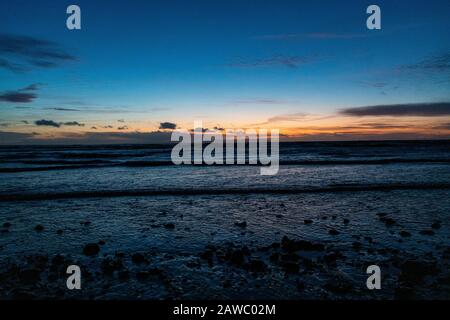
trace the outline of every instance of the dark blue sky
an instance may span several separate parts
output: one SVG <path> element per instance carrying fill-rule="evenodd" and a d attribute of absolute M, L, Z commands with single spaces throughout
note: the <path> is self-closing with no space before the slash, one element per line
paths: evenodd
<path fill-rule="evenodd" d="M 167 121 L 176 123 L 178 127 L 186 127 L 195 119 L 201 119 L 209 126 L 234 127 L 272 126 L 300 133 L 322 128 L 328 133 L 362 122 L 357 119 L 337 115 L 342 109 L 362 106 L 445 102 L 450 100 L 450 1 L 312 1 L 308 3 L 300 1 L 39 1 L 6 0 L 0 3 L 0 102 L 2 126 L 13 132 L 44 132 L 62 136 L 63 132 L 82 133 L 94 130 L 112 131 L 108 126 L 128 132 L 157 130 L 160 122 Z M 70 31 L 66 29 L 66 7 L 71 4 L 80 5 L 82 14 L 82 30 Z M 366 25 L 366 7 L 371 4 L 380 5 L 382 14 L 382 30 L 367 30 Z M 4 94 L 20 90 L 32 84 L 37 84 L 29 101 L 12 101 Z M 50 119 L 58 123 L 77 121 L 85 126 L 31 126 L 38 119 Z M 408 123 L 435 123 L 437 117 L 421 119 L 408 118 Z M 59 54 L 38 56 L 49 51 Z"/>

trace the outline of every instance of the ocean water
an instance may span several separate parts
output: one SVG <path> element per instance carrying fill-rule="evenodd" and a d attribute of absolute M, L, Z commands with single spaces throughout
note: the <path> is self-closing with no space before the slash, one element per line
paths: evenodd
<path fill-rule="evenodd" d="M 170 146 L 152 145 L 80 146 L 22 146 L 0 147 L 0 236 L 0 279 L 8 279 L 0 288 L 0 297 L 10 298 L 23 295 L 41 298 L 55 297 L 152 299 L 177 298 L 324 298 L 449 298 L 450 212 L 450 141 L 394 141 L 390 142 L 353 142 L 281 143 L 280 148 L 280 170 L 276 176 L 261 176 L 259 166 L 239 165 L 206 166 L 173 165 L 170 160 Z M 61 255 L 68 261 L 79 263 L 89 276 L 85 290 L 76 293 L 62 290 L 66 279 L 52 267 L 52 258 Z M 380 265 L 385 275 L 382 292 L 372 292 L 365 287 L 365 268 L 372 264 Z M 285 252 L 283 237 L 323 244 L 326 249 Z M 100 253 L 88 257 L 82 250 L 88 243 L 99 243 Z M 245 247 L 245 257 L 237 262 L 228 256 Z M 34 269 L 34 281 L 24 282 L 21 274 Z M 137 263 L 132 258 L 137 252 L 145 257 L 145 263 Z M 253 269 L 254 261 L 262 262 L 265 267 Z M 411 280 L 408 272 L 424 274 Z M 47 288 L 36 292 L 34 285 Z M 415 269 L 407 270 L 411 260 Z M 41 231 L 34 229 L 38 225 L 43 227 Z M 110 263 L 120 266 L 108 268 Z"/>

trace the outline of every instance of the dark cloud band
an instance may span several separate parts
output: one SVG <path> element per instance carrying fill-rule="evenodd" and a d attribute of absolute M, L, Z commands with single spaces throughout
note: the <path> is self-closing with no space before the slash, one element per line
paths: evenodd
<path fill-rule="evenodd" d="M 403 116 L 417 116 L 424 117 L 445 116 L 450 115 L 450 102 L 440 102 L 438 103 L 422 103 L 404 104 L 382 105 L 369 106 L 350 108 L 341 110 L 340 113 L 344 115 L 361 117 L 364 116 L 392 116 L 396 117 Z"/>

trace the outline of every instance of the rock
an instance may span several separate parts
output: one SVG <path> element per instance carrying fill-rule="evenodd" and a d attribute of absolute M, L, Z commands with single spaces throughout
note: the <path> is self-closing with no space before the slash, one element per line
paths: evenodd
<path fill-rule="evenodd" d="M 401 231 L 399 232 L 400 236 L 405 237 L 410 237 L 411 235 L 409 232 L 405 231 Z"/>
<path fill-rule="evenodd" d="M 276 253 L 272 253 L 269 258 L 270 261 L 273 262 L 273 263 L 278 261 L 280 257 L 280 254 L 275 252 Z"/>
<path fill-rule="evenodd" d="M 244 255 L 242 251 L 243 250 L 236 250 L 231 253 L 230 262 L 233 264 L 241 266 L 244 262 Z"/>
<path fill-rule="evenodd" d="M 40 232 L 44 230 L 44 227 L 42 225 L 38 225 L 36 226 L 35 226 L 34 230 Z"/>
<path fill-rule="evenodd" d="M 59 254 L 56 255 L 52 258 L 51 263 L 52 265 L 59 266 L 63 264 L 65 260 L 63 256 Z"/>
<path fill-rule="evenodd" d="M 263 261 L 257 260 L 252 260 L 250 261 L 249 270 L 252 272 L 264 272 L 267 270 L 267 266 Z"/>
<path fill-rule="evenodd" d="M 441 224 L 438 222 L 434 222 L 431 226 L 432 229 L 439 229 L 441 228 Z"/>
<path fill-rule="evenodd" d="M 402 286 L 395 288 L 394 294 L 395 298 L 395 299 L 402 300 L 411 300 L 415 298 L 415 291 L 413 288 Z"/>
<path fill-rule="evenodd" d="M 280 256 L 281 261 L 285 261 L 296 262 L 300 259 L 299 255 L 298 255 L 294 253 L 287 253 L 289 254 L 284 254 Z"/>
<path fill-rule="evenodd" d="M 313 222 L 313 221 L 309 219 L 305 219 L 304 222 L 305 225 L 312 224 Z"/>
<path fill-rule="evenodd" d="M 325 290 L 326 289 L 331 292 L 339 294 L 343 294 L 350 293 L 353 291 L 353 287 L 352 286 L 349 282 L 343 281 L 330 280 L 325 286 Z"/>
<path fill-rule="evenodd" d="M 340 232 L 334 229 L 330 229 L 328 233 L 331 235 L 339 235 L 340 233 Z"/>
<path fill-rule="evenodd" d="M 247 226 L 247 222 L 245 221 L 241 221 L 243 222 L 237 222 L 236 221 L 235 226 L 242 228 L 246 228 Z"/>
<path fill-rule="evenodd" d="M 189 261 L 185 263 L 186 266 L 192 269 L 197 269 L 201 267 L 201 265 L 199 261 Z"/>
<path fill-rule="evenodd" d="M 416 284 L 420 284 L 427 275 L 431 275 L 435 274 L 437 270 L 435 265 L 431 263 L 427 263 L 420 261 L 413 260 L 409 260 L 405 262 L 400 266 L 400 273 L 399 280 L 403 283 Z"/>
<path fill-rule="evenodd" d="M 40 274 L 39 270 L 35 269 L 29 269 L 21 271 L 20 270 L 19 277 L 20 281 L 27 284 L 34 284 L 35 286 L 36 282 L 38 282 L 40 278 Z"/>
<path fill-rule="evenodd" d="M 296 284 L 297 286 L 297 290 L 302 291 L 305 289 L 305 283 L 301 281 L 297 280 Z"/>
<path fill-rule="evenodd" d="M 128 280 L 130 276 L 129 275 L 129 271 L 127 270 L 123 270 L 125 271 L 120 271 L 118 274 L 118 278 L 121 280 Z"/>
<path fill-rule="evenodd" d="M 98 254 L 100 250 L 100 248 L 98 244 L 94 243 L 90 243 L 84 246 L 83 253 L 88 256 L 93 256 Z"/>
<path fill-rule="evenodd" d="M 211 260 L 213 257 L 214 252 L 210 249 L 205 250 L 204 252 L 200 253 L 200 258 L 206 260 Z"/>
<path fill-rule="evenodd" d="M 102 261 L 101 268 L 104 274 L 109 275 L 113 274 L 114 271 L 117 271 L 123 269 L 123 264 L 121 260 L 116 260 L 109 258 L 107 258 Z"/>
<path fill-rule="evenodd" d="M 433 230 L 426 229 L 428 230 L 423 230 L 419 232 L 420 234 L 424 235 L 431 236 L 435 234 Z"/>
<path fill-rule="evenodd" d="M 171 230 L 175 228 L 175 225 L 172 223 L 166 223 L 168 224 L 164 224 L 164 228 L 168 229 L 172 229 Z"/>
<path fill-rule="evenodd" d="M 147 262 L 147 259 L 140 253 L 136 253 L 132 255 L 131 259 L 134 264 L 141 264 Z"/>
<path fill-rule="evenodd" d="M 352 246 L 353 250 L 358 251 L 360 251 L 362 247 L 362 243 L 356 241 L 352 243 Z"/>
<path fill-rule="evenodd" d="M 140 271 L 136 273 L 136 277 L 137 279 L 143 281 L 141 280 L 145 280 L 149 278 L 150 276 L 149 272 L 145 271 Z"/>
<path fill-rule="evenodd" d="M 290 252 L 303 251 L 323 251 L 325 248 L 323 244 L 317 243 L 313 243 L 309 241 L 303 240 L 292 240 L 290 239 L 286 236 L 284 236 L 281 242 L 281 246 L 283 250 Z"/>
<path fill-rule="evenodd" d="M 345 257 L 341 252 L 337 251 L 338 252 L 331 252 L 324 256 L 324 261 L 328 264 L 335 264 L 338 259 L 345 259 Z"/>
<path fill-rule="evenodd" d="M 157 268 L 152 268 L 148 270 L 148 272 L 150 275 L 157 276 L 161 276 L 163 275 L 163 271 L 161 269 Z"/>
<path fill-rule="evenodd" d="M 382 217 L 381 216 L 380 221 L 384 222 L 386 226 L 391 226 L 396 224 L 396 221 L 394 219 L 387 217 Z"/>
<path fill-rule="evenodd" d="M 299 272 L 299 268 L 298 264 L 297 264 L 293 262 L 285 262 L 281 265 L 285 273 L 293 274 L 297 274 Z"/>

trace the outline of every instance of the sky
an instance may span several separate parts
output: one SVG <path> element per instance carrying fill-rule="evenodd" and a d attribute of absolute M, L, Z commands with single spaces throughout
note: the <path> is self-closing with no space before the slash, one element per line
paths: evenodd
<path fill-rule="evenodd" d="M 205 128 L 279 129 L 283 139 L 304 141 L 329 140 L 450 139 L 450 2 L 446 0 L 412 1 L 241 1 L 149 1 L 127 0 L 106 1 L 2 0 L 0 4 L 0 144 L 105 143 L 151 143 L 165 141 L 173 129 L 192 129 L 194 121 L 202 121 Z M 367 6 L 377 4 L 381 10 L 381 31 L 366 28 Z M 81 30 L 68 30 L 66 7 L 76 3 L 81 9 Z"/>

